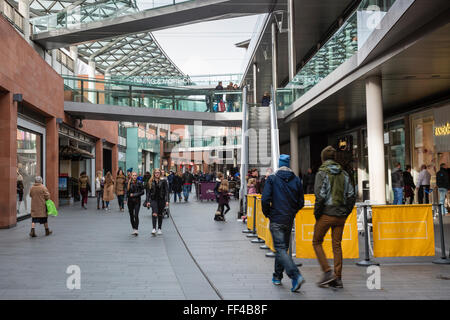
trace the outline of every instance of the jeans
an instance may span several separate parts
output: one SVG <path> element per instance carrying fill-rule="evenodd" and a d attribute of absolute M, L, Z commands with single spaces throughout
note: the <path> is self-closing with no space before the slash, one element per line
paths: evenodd
<path fill-rule="evenodd" d="M 274 247 L 276 252 L 275 261 L 275 272 L 273 273 L 273 277 L 281 280 L 283 276 L 283 271 L 286 271 L 286 274 L 292 279 L 297 279 L 300 274 L 301 274 L 298 268 L 287 251 L 289 247 L 292 228 L 292 224 L 290 225 L 286 225 L 270 222 L 270 231 L 273 239 Z"/>
<path fill-rule="evenodd" d="M 429 204 L 429 193 L 430 185 L 422 185 L 419 187 L 418 194 L 418 202 L 419 204 L 423 204 L 423 199 L 425 194 L 425 203 L 428 204 Z"/>
<path fill-rule="evenodd" d="M 403 188 L 393 188 L 394 196 L 394 200 L 393 204 L 396 205 L 401 205 L 403 201 Z"/>
<path fill-rule="evenodd" d="M 447 214 L 448 212 L 445 206 L 445 199 L 448 192 L 448 189 L 442 188 L 438 188 L 439 196 L 439 203 L 441 206 L 442 214 Z"/>
<path fill-rule="evenodd" d="M 227 112 L 233 112 L 234 110 L 233 111 L 234 102 L 232 101 L 227 101 Z"/>
<path fill-rule="evenodd" d="M 181 196 L 181 192 L 174 192 L 174 202 L 178 201 L 177 200 L 177 195 L 178 197 L 178 198 L 181 202 L 182 197 Z"/>
<path fill-rule="evenodd" d="M 130 220 L 132 227 L 134 230 L 138 230 L 139 222 L 139 213 L 141 204 L 140 199 L 138 200 L 131 200 L 129 199 L 127 203 L 129 211 L 130 216 Z"/>
<path fill-rule="evenodd" d="M 331 270 L 329 265 L 324 251 L 322 246 L 323 240 L 327 232 L 331 228 L 332 243 L 332 247 L 334 260 L 334 272 L 337 278 L 341 279 L 342 271 L 342 251 L 341 244 L 342 238 L 345 222 L 347 217 L 338 217 L 334 216 L 322 215 L 316 222 L 314 227 L 313 244 L 314 249 L 320 265 L 323 272 L 327 272 Z"/>
<path fill-rule="evenodd" d="M 189 195 L 191 191 L 192 187 L 192 185 L 188 184 L 190 185 L 183 185 L 183 194 L 186 201 L 189 199 Z"/>
<path fill-rule="evenodd" d="M 165 206 L 165 202 L 163 201 L 159 201 L 153 200 L 151 201 L 152 215 L 152 223 L 154 230 L 158 225 L 158 229 L 162 229 L 163 213 Z M 157 216 L 153 216 L 156 212 Z"/>
<path fill-rule="evenodd" d="M 120 209 L 123 209 L 124 207 L 124 195 L 117 195 L 117 197 Z"/>
<path fill-rule="evenodd" d="M 105 204 L 103 200 L 102 201 L 103 194 L 103 190 L 99 190 L 101 191 L 96 191 L 97 203 L 97 207 L 99 210 L 100 206 L 100 199 L 102 202 L 102 208 L 106 207 L 105 206 Z"/>
<path fill-rule="evenodd" d="M 88 189 L 86 188 L 81 188 L 80 191 L 80 193 L 82 197 L 81 204 L 82 206 L 87 205 L 88 193 Z"/>

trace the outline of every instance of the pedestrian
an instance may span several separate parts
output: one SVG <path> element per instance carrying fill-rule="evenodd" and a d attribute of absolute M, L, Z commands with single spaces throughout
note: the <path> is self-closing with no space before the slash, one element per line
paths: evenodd
<path fill-rule="evenodd" d="M 43 185 L 42 181 L 42 177 L 36 175 L 34 184 L 31 188 L 29 195 L 31 198 L 31 212 L 32 222 L 31 226 L 30 237 L 36 237 L 35 228 L 36 223 L 44 224 L 45 230 L 45 235 L 47 236 L 53 233 L 48 226 L 48 216 L 47 212 L 46 201 L 50 199 L 50 194 L 47 188 Z"/>
<path fill-rule="evenodd" d="M 122 169 L 119 169 L 117 173 L 115 187 L 115 192 L 117 196 L 120 211 L 124 213 L 124 201 L 126 186 L 126 178 L 124 174 Z"/>
<path fill-rule="evenodd" d="M 146 187 L 146 203 L 148 208 L 151 207 L 152 209 L 152 221 L 153 227 L 152 234 L 153 236 L 157 234 L 160 235 L 162 234 L 162 223 L 165 206 L 166 207 L 169 205 L 168 200 L 168 187 L 166 181 L 161 179 L 161 169 L 154 169 L 152 178 L 149 181 Z M 155 230 L 158 228 L 158 231 Z"/>
<path fill-rule="evenodd" d="M 139 214 L 141 203 L 141 197 L 144 193 L 144 187 L 141 181 L 137 180 L 137 172 L 132 172 L 127 184 L 127 204 L 129 212 L 131 225 L 133 229 L 132 235 L 138 236 L 139 218 Z"/>
<path fill-rule="evenodd" d="M 266 182 L 268 178 L 273 172 L 272 168 L 267 168 L 266 173 L 266 175 L 265 176 L 261 178 L 260 182 L 260 186 L 261 192 L 262 193 L 264 189 L 265 183 Z"/>
<path fill-rule="evenodd" d="M 105 183 L 104 187 L 103 200 L 104 200 L 106 205 L 105 209 L 106 211 L 110 210 L 109 206 L 110 200 L 111 202 L 114 198 L 114 187 L 115 183 L 111 174 L 112 173 L 108 171 L 105 177 Z"/>
<path fill-rule="evenodd" d="M 215 99 L 218 105 L 219 104 L 222 102 L 223 102 L 223 94 L 216 94 L 216 99 Z M 222 81 L 219 81 L 218 84 L 215 89 L 217 91 L 223 91 L 224 89 L 222 85 Z"/>
<path fill-rule="evenodd" d="M 419 185 L 418 196 L 418 202 L 419 204 L 423 204 L 424 197 L 425 195 L 425 203 L 429 205 L 429 201 L 430 185 L 431 175 L 428 171 L 427 169 L 427 165 L 423 164 L 421 167 L 421 171 L 420 171 L 417 183 L 418 187 Z"/>
<path fill-rule="evenodd" d="M 169 186 L 169 193 L 173 192 L 173 182 L 175 175 L 173 171 L 171 169 L 169 176 L 168 175 L 167 179 Z"/>
<path fill-rule="evenodd" d="M 188 202 L 190 193 L 192 189 L 193 175 L 187 170 L 183 175 L 183 193 L 185 202 Z"/>
<path fill-rule="evenodd" d="M 401 205 L 403 201 L 403 191 L 404 187 L 403 172 L 401 169 L 401 163 L 397 162 L 395 168 L 391 174 L 392 188 L 393 188 L 394 198 L 393 204 L 396 205 Z"/>
<path fill-rule="evenodd" d="M 21 204 L 23 201 L 24 189 L 23 176 L 20 174 L 19 169 L 18 167 L 17 169 L 17 181 L 16 185 L 17 191 L 18 200 L 17 205 L 17 212 L 19 215 L 20 211 Z"/>
<path fill-rule="evenodd" d="M 335 161 L 336 157 L 336 151 L 333 147 L 329 146 L 321 151 L 322 164 L 317 174 L 316 174 L 314 191 L 316 199 L 314 209 L 314 213 L 316 220 L 313 237 L 313 246 L 323 274 L 318 284 L 321 287 L 328 285 L 339 288 L 343 288 L 342 279 L 342 251 L 341 244 L 345 221 L 352 211 L 356 200 L 355 192 L 348 173 Z M 332 246 L 334 261 L 334 275 L 329 265 L 325 254 L 322 245 L 325 235 L 331 227 Z"/>
<path fill-rule="evenodd" d="M 293 225 L 295 217 L 298 212 L 304 205 L 304 197 L 302 183 L 301 181 L 290 168 L 290 155 L 281 154 L 279 160 L 279 169 L 267 179 L 262 196 L 261 202 L 263 214 L 269 219 L 270 223 L 269 228 L 272 236 L 275 249 L 275 256 L 274 271 L 272 281 L 273 285 L 281 285 L 284 270 L 292 282 L 291 292 L 295 292 L 299 290 L 301 286 L 305 281 L 298 268 L 295 264 L 288 252 Z"/>
<path fill-rule="evenodd" d="M 239 98 L 238 94 L 235 94 L 234 101 L 234 110 L 235 112 L 239 112 L 241 111 Z M 236 91 L 240 90 L 239 89 L 238 85 L 236 84 L 234 84 L 233 89 Z"/>
<path fill-rule="evenodd" d="M 265 107 L 270 106 L 270 104 L 271 98 L 269 92 L 265 91 L 267 92 L 264 92 L 264 94 L 262 98 L 261 105 L 261 106 Z"/>
<path fill-rule="evenodd" d="M 307 172 L 304 176 L 303 180 L 304 192 L 306 194 L 314 194 L 314 190 L 315 176 L 311 168 L 308 168 Z"/>
<path fill-rule="evenodd" d="M 411 174 L 411 165 L 407 165 L 406 167 L 406 171 L 403 172 L 404 189 L 405 193 L 405 204 L 408 203 L 408 198 L 409 200 L 409 204 L 413 204 L 414 200 L 414 197 L 416 186 L 415 186 L 413 178 Z"/>
<path fill-rule="evenodd" d="M 103 199 L 104 185 L 105 179 L 102 174 L 102 171 L 97 171 L 96 175 L 95 184 L 95 189 L 97 201 L 97 210 L 100 210 L 100 201 L 102 201 L 102 209 L 105 209 L 105 203 Z"/>
<path fill-rule="evenodd" d="M 250 172 L 250 178 L 254 178 L 255 179 L 255 183 L 256 193 L 258 194 L 262 194 L 261 188 L 261 184 L 259 176 L 259 173 L 257 168 L 253 168 Z"/>
<path fill-rule="evenodd" d="M 80 175 L 78 187 L 78 191 L 82 198 L 81 200 L 81 204 L 82 208 L 87 209 L 88 193 L 89 192 L 91 191 L 91 187 L 89 181 L 89 177 L 85 174 L 87 173 L 83 171 Z"/>
<path fill-rule="evenodd" d="M 178 198 L 180 203 L 182 201 L 181 192 L 182 192 L 183 182 L 183 178 L 181 172 L 178 172 L 178 173 L 174 175 L 173 180 L 173 185 L 172 185 L 174 197 L 174 203 L 178 202 L 177 201 L 177 196 Z"/>
<path fill-rule="evenodd" d="M 219 201 L 220 193 L 219 189 L 221 185 L 223 179 L 223 175 L 220 171 L 217 175 L 217 177 L 215 183 L 214 192 L 216 199 L 217 204 L 218 202 L 218 208 L 217 206 L 216 215 L 219 211 L 220 213 L 220 206 Z"/>
<path fill-rule="evenodd" d="M 229 202 L 230 198 L 229 191 L 229 185 L 228 180 L 224 179 L 223 178 L 218 189 L 219 195 L 218 199 L 220 216 L 216 214 L 214 220 L 219 221 L 225 221 L 225 215 L 230 209 Z M 225 207 L 228 208 L 224 212 Z"/>
<path fill-rule="evenodd" d="M 256 180 L 255 178 L 251 178 L 248 180 L 247 189 L 247 194 L 257 194 L 256 187 Z"/>
<path fill-rule="evenodd" d="M 228 93 L 226 94 L 227 108 L 227 112 L 234 112 L 234 107 L 235 95 L 232 93 Z M 228 86 L 226 88 L 227 91 L 234 91 L 234 87 L 232 82 L 230 82 Z"/>
<path fill-rule="evenodd" d="M 150 172 L 146 171 L 143 177 L 143 180 L 142 180 L 144 187 L 147 184 L 151 177 L 151 176 Z"/>
<path fill-rule="evenodd" d="M 436 184 L 438 188 L 439 196 L 439 203 L 441 206 L 442 214 L 446 214 L 448 213 L 447 209 L 445 205 L 445 199 L 450 188 L 449 173 L 447 168 L 446 163 L 441 163 L 440 166 L 440 170 L 437 172 L 436 177 Z"/>

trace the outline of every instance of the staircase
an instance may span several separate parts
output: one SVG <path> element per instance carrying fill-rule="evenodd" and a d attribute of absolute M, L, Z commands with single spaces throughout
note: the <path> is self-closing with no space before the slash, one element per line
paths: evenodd
<path fill-rule="evenodd" d="M 249 169 L 256 168 L 260 171 L 260 175 L 264 175 L 266 168 L 271 167 L 271 143 L 270 120 L 270 111 L 269 107 L 249 106 Z"/>

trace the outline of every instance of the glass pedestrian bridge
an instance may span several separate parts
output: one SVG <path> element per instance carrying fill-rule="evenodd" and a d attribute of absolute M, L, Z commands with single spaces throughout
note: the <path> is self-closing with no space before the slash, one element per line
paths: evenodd
<path fill-rule="evenodd" d="M 159 8 L 171 6 L 195 0 L 161 0 L 145 1 L 143 5 L 136 5 L 136 1 L 130 0 L 109 0 L 105 1 L 96 1 L 95 3 L 83 4 L 73 7 L 69 7 L 57 13 L 45 16 L 37 17 L 29 20 L 33 26 L 33 33 L 37 34 L 59 29 L 76 29 L 82 24 L 111 19 L 144 11 L 147 11 Z"/>
<path fill-rule="evenodd" d="M 329 75 L 357 52 L 363 45 L 376 28 L 383 17 L 397 0 L 363 0 L 360 4 L 337 31 L 312 57 L 301 69 L 290 83 L 284 88 L 278 89 L 276 98 L 278 110 L 284 110 L 290 106 L 298 99 Z"/>
<path fill-rule="evenodd" d="M 240 90 L 232 91 L 222 90 L 218 91 L 211 89 L 202 89 L 186 86 L 186 87 L 152 86 L 133 82 L 109 80 L 102 80 L 77 77 L 63 76 L 64 82 L 64 91 L 65 101 L 68 101 L 101 105 L 128 106 L 126 107 L 157 109 L 199 112 L 216 112 L 215 108 L 220 100 L 224 100 L 225 108 L 222 112 L 242 112 L 242 93 Z"/>

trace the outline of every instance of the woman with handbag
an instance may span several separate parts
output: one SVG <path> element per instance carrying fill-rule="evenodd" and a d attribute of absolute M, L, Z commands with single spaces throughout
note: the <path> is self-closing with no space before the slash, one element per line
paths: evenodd
<path fill-rule="evenodd" d="M 154 169 L 152 178 L 151 178 L 146 186 L 146 203 L 148 208 L 151 207 L 152 209 L 152 220 L 153 226 L 152 235 L 156 234 L 161 235 L 163 231 L 161 231 L 164 209 L 169 205 L 168 200 L 169 194 L 168 185 L 165 180 L 161 179 L 161 169 Z M 158 231 L 155 230 L 158 225 Z"/>
<path fill-rule="evenodd" d="M 97 171 L 95 183 L 95 189 L 97 200 L 97 210 L 100 210 L 100 201 L 102 201 L 102 209 L 105 209 L 105 203 L 103 199 L 103 195 L 105 178 L 102 175 L 102 171 Z"/>
<path fill-rule="evenodd" d="M 45 228 L 45 235 L 47 236 L 53 233 L 49 228 L 48 223 L 48 216 L 47 212 L 46 201 L 50 199 L 50 194 L 47 188 L 43 184 L 42 176 L 35 176 L 35 182 L 30 191 L 31 203 L 31 210 L 32 224 L 30 233 L 30 237 L 36 237 L 35 228 L 36 223 L 44 224 Z"/>
<path fill-rule="evenodd" d="M 80 175 L 78 187 L 79 195 L 80 193 L 82 198 L 81 200 L 81 204 L 82 208 L 87 209 L 88 192 L 92 189 L 91 188 L 89 181 L 89 177 L 85 174 L 87 173 L 83 171 Z"/>
<path fill-rule="evenodd" d="M 142 182 L 137 179 L 137 172 L 132 172 L 127 184 L 127 203 L 129 211 L 130 217 L 131 225 L 133 229 L 133 235 L 138 236 L 139 218 L 139 214 L 141 202 L 141 197 L 144 193 L 144 187 Z"/>
<path fill-rule="evenodd" d="M 111 172 L 106 173 L 104 188 L 103 200 L 105 201 L 106 205 L 105 211 L 110 210 L 109 206 L 110 200 L 111 202 L 114 198 L 114 181 L 112 177 Z"/>

